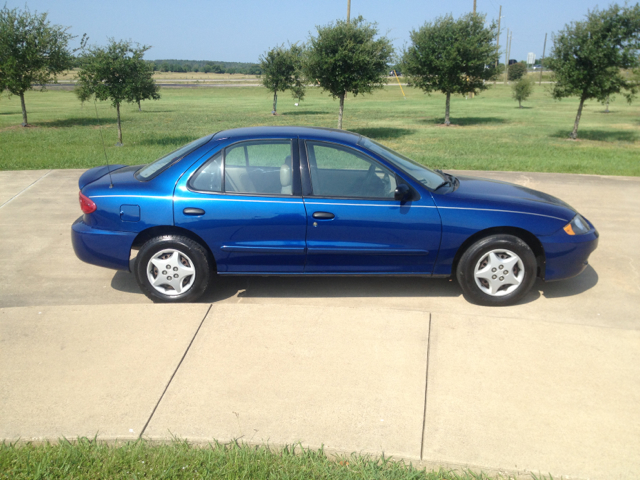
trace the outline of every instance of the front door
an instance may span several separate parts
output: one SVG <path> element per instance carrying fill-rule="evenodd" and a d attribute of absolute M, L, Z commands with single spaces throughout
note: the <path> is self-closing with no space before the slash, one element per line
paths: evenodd
<path fill-rule="evenodd" d="M 204 162 L 194 166 L 178 183 L 174 197 L 174 217 L 176 226 L 183 227 L 195 233 L 207 242 L 215 258 L 219 273 L 303 273 L 305 257 L 306 214 L 300 191 L 297 139 L 276 139 L 240 142 L 226 147 Z"/>
<path fill-rule="evenodd" d="M 431 196 L 427 194 L 402 202 L 394 199 L 394 192 L 398 184 L 405 181 L 381 163 L 357 150 L 331 143 L 307 141 L 306 148 L 312 191 L 312 195 L 304 197 L 307 213 L 307 258 L 305 273 L 372 274 L 431 274 L 437 256 L 441 234 L 441 220 Z"/>

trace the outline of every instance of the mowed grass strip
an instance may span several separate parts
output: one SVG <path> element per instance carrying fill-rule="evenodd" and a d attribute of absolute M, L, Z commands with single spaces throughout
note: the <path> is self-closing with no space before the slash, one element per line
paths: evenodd
<path fill-rule="evenodd" d="M 417 90 L 405 87 L 406 100 L 397 86 L 390 86 L 371 95 L 346 98 L 344 125 L 346 129 L 371 137 L 433 168 L 554 172 L 640 176 L 640 108 L 619 98 L 610 104 L 610 113 L 604 113 L 604 107 L 596 102 L 588 102 L 583 112 L 578 141 L 568 140 L 578 105 L 577 99 L 554 101 L 548 93 L 548 85 L 536 85 L 534 93 L 521 110 L 511 96 L 511 87 L 499 83 L 472 100 L 459 96 L 452 98 L 451 114 L 453 126 L 443 128 L 444 96 L 440 94 L 426 95 Z M 115 110 L 106 101 L 97 105 L 110 163 L 133 164 L 147 163 L 188 142 L 204 135 L 229 128 L 264 125 L 296 125 L 334 128 L 337 124 L 338 102 L 316 88 L 309 88 L 306 99 L 297 108 L 288 92 L 279 95 L 277 116 L 271 116 L 272 97 L 266 89 L 259 87 L 230 88 L 162 88 L 162 100 L 143 103 L 142 113 L 133 104 L 122 107 L 124 147 L 116 147 Z M 106 164 L 93 102 L 82 105 L 71 91 L 50 90 L 46 92 L 27 92 L 26 100 L 31 128 L 21 128 L 20 100 L 16 97 L 0 99 L 0 170 L 28 169 L 85 168 Z"/>
<path fill-rule="evenodd" d="M 139 479 L 143 478 L 164 479 L 232 479 L 273 480 L 277 479 L 388 480 L 488 480 L 492 478 L 510 479 L 510 476 L 491 477 L 481 472 L 464 471 L 456 472 L 447 470 L 429 471 L 417 468 L 407 463 L 383 457 L 374 457 L 354 454 L 347 456 L 328 457 L 322 450 L 318 451 L 292 446 L 277 450 L 262 446 L 257 447 L 233 443 L 229 445 L 211 444 L 205 447 L 191 445 L 185 441 L 175 441 L 169 444 L 154 444 L 143 441 L 109 444 L 87 439 L 80 439 L 72 442 L 64 440 L 57 443 L 32 444 L 28 443 L 19 446 L 3 443 L 0 447 L 0 479 L 49 479 Z M 547 477 L 540 476 L 532 478 L 543 479 Z"/>

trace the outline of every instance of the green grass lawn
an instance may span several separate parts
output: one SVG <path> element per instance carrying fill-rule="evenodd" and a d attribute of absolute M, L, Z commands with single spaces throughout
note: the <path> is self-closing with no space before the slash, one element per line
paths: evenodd
<path fill-rule="evenodd" d="M 459 96 L 452 98 L 451 114 L 454 127 L 441 127 L 444 115 L 444 96 L 437 94 L 428 96 L 417 90 L 405 87 L 407 98 L 403 99 L 398 86 L 390 86 L 371 95 L 346 98 L 344 125 L 346 129 L 369 136 L 433 168 L 584 173 L 640 176 L 640 108 L 619 98 L 610 105 L 611 114 L 603 113 L 604 107 L 596 102 L 588 102 L 585 106 L 579 132 L 580 141 L 568 141 L 578 105 L 577 99 L 553 101 L 547 92 L 548 85 L 536 86 L 533 96 L 519 109 L 509 86 L 498 84 L 475 98 L 467 100 Z M 162 100 L 143 103 L 143 112 L 138 112 L 136 106 L 127 105 L 122 108 L 124 147 L 116 147 L 115 109 L 106 103 L 98 104 L 98 110 L 111 163 L 136 164 L 149 162 L 189 141 L 209 133 L 229 128 L 259 125 L 295 125 L 333 127 L 337 125 L 338 102 L 315 88 L 308 89 L 307 97 L 298 108 L 288 92 L 279 95 L 278 116 L 270 116 L 272 97 L 263 87 L 203 88 L 161 89 Z M 31 128 L 20 128 L 21 116 L 19 98 L 0 99 L 0 169 L 86 168 L 106 164 L 93 103 L 82 106 L 71 91 L 52 90 L 47 92 L 30 92 L 25 96 Z"/>
<path fill-rule="evenodd" d="M 64 441 L 54 444 L 46 443 L 37 445 L 28 443 L 18 446 L 4 443 L 0 445 L 0 479 L 50 480 L 59 479 L 141 479 L 145 478 L 162 479 L 240 479 L 263 480 L 289 479 L 376 480 L 487 480 L 494 478 L 509 480 L 511 476 L 493 477 L 471 471 L 455 472 L 446 470 L 430 471 L 417 468 L 409 464 L 382 457 L 370 457 L 353 454 L 349 456 L 330 458 L 322 451 L 288 447 L 282 450 L 236 444 L 227 445 L 213 444 L 206 447 L 196 447 L 179 440 L 169 444 L 152 444 L 144 441 L 110 444 L 84 439 L 72 442 Z M 534 475 L 530 478 L 542 480 L 548 477 Z"/>

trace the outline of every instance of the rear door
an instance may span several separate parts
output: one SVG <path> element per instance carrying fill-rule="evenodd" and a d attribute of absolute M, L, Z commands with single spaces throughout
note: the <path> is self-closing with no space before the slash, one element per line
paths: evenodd
<path fill-rule="evenodd" d="M 337 144 L 317 141 L 306 141 L 306 150 L 302 150 L 310 173 L 311 194 L 304 198 L 307 211 L 307 258 L 305 273 L 332 273 L 431 274 L 438 251 L 441 234 L 441 221 L 436 207 L 430 195 L 419 195 L 413 186 L 414 199 L 402 202 L 394 199 L 394 191 L 399 183 L 409 183 L 379 161 L 361 151 Z"/>
<path fill-rule="evenodd" d="M 305 255 L 306 211 L 301 197 L 297 138 L 247 141 L 235 143 L 219 151 L 212 157 L 193 166 L 179 181 L 174 196 L 174 216 L 176 225 L 192 231 L 205 240 L 211 249 L 216 260 L 219 273 L 303 273 Z"/>

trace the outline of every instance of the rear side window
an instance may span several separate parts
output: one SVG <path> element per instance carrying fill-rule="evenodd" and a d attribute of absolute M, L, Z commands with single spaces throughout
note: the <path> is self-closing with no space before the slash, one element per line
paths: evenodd
<path fill-rule="evenodd" d="M 232 193 L 292 195 L 292 142 L 288 140 L 266 140 L 260 141 L 243 142 L 229 147 L 225 150 L 224 183 L 225 192 Z"/>
<path fill-rule="evenodd" d="M 176 150 L 148 165 L 142 168 L 136 173 L 136 177 L 138 180 L 145 181 L 149 180 L 156 176 L 167 168 L 209 141 L 213 135 L 207 135 Z"/>

